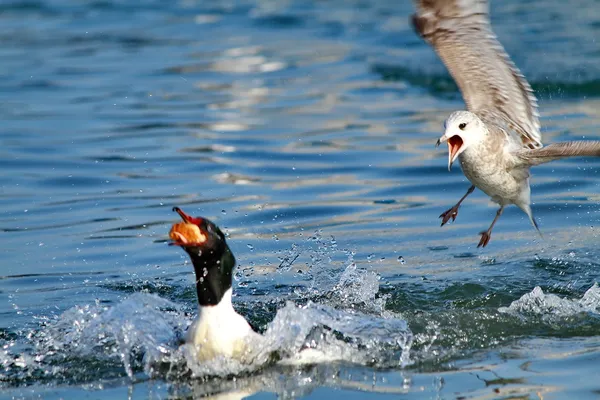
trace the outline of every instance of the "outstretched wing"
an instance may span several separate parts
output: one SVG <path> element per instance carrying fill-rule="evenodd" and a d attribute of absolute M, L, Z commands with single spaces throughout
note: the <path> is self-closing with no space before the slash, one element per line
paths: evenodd
<path fill-rule="evenodd" d="M 530 149 L 523 149 L 520 153 L 516 153 L 517 159 L 525 165 L 528 166 L 538 165 L 555 160 L 572 157 L 600 157 L 600 141 L 573 141 L 571 142 L 565 142 L 553 143 L 542 148 L 529 150 Z"/>
<path fill-rule="evenodd" d="M 418 33 L 433 47 L 444 63 L 460 89 L 468 110 L 481 116 L 487 120 L 498 121 L 516 133 L 525 148 L 538 148 L 542 145 L 536 99 L 530 86 L 498 41 L 491 27 L 489 19 L 489 8 L 487 0 L 416 0 L 417 12 L 412 18 L 413 25 Z"/>

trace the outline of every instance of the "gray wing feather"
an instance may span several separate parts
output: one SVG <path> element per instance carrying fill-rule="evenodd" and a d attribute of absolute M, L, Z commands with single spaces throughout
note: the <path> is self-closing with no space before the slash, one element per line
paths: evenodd
<path fill-rule="evenodd" d="M 468 110 L 489 121 L 495 121 L 516 133 L 525 148 L 540 148 L 542 144 L 537 106 L 537 101 L 529 84 L 508 56 L 492 30 L 489 18 L 489 8 L 487 0 L 416 0 L 417 12 L 412 18 L 413 25 L 418 33 L 433 47 L 444 63 L 460 89 Z"/>
<path fill-rule="evenodd" d="M 564 142 L 554 143 L 538 149 L 526 150 L 525 149 L 517 153 L 516 154 L 517 159 L 524 164 L 530 166 L 537 165 L 559 159 L 571 157 L 580 157 L 587 156 L 600 157 L 600 141 L 574 141 L 570 142 Z"/>

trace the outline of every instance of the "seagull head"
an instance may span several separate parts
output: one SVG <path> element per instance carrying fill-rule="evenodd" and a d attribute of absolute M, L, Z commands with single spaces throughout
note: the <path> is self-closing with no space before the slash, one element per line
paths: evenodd
<path fill-rule="evenodd" d="M 449 116 L 445 122 L 445 134 L 439 138 L 436 144 L 437 147 L 443 142 L 447 142 L 448 146 L 448 169 L 451 170 L 451 166 L 458 156 L 466 150 L 470 146 L 482 140 L 487 131 L 483 122 L 478 116 L 471 112 L 467 111 L 456 111 Z"/>

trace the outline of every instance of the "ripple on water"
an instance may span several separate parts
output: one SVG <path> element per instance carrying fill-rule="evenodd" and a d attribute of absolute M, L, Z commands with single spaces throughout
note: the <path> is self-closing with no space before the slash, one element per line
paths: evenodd
<path fill-rule="evenodd" d="M 487 249 L 475 249 L 479 232 L 490 222 L 495 210 L 478 190 L 464 202 L 456 222 L 440 228 L 438 216 L 463 195 L 468 185 L 459 169 L 447 172 L 444 150 L 433 150 L 447 113 L 464 106 L 457 88 L 437 56 L 410 28 L 411 2 L 379 1 L 125 1 L 16 0 L 0 2 L 0 136 L 0 255 L 0 383 L 5 397 L 70 396 L 79 388 L 105 388 L 104 397 L 133 396 L 126 390 L 156 383 L 149 391 L 159 397 L 204 395 L 239 389 L 246 395 L 262 389 L 292 399 L 325 385 L 338 396 L 358 390 L 443 398 L 463 396 L 496 397 L 566 389 L 557 396 L 578 398 L 598 389 L 592 375 L 598 355 L 598 320 L 594 284 L 598 279 L 597 160 L 567 160 L 533 169 L 531 198 L 545 238 L 540 240 L 519 209 L 507 208 Z M 600 122 L 597 2 L 581 0 L 575 8 L 560 0 L 523 1 L 491 2 L 494 29 L 538 94 L 545 142 L 597 138 Z M 195 312 L 193 277 L 184 253 L 173 253 L 165 244 L 174 204 L 214 220 L 227 231 L 239 263 L 235 306 L 268 337 L 264 353 L 277 352 L 278 356 L 243 368 L 220 361 L 193 371 L 179 342 Z M 296 349 L 310 345 L 342 360 L 299 369 L 274 363 L 275 359 L 293 360 Z M 193 374 L 240 372 L 234 379 L 187 379 Z M 30 392 L 16 393 L 18 386 L 28 386 Z"/>

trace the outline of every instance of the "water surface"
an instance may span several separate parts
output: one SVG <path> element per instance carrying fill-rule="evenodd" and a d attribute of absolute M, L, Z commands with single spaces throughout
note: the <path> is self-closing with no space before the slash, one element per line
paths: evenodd
<path fill-rule="evenodd" d="M 258 398 L 291 397 L 406 398 L 596 398 L 600 389 L 595 373 L 600 358 L 599 221 L 599 159 L 567 160 L 536 167 L 532 181 L 533 210 L 545 237 L 540 240 L 522 212 L 512 206 L 502 216 L 487 249 L 477 249 L 478 233 L 490 224 L 496 209 L 483 194 L 475 192 L 464 204 L 455 223 L 439 228 L 439 215 L 462 196 L 469 185 L 458 168 L 448 173 L 444 150 L 433 148 L 448 113 L 464 106 L 457 88 L 431 49 L 414 34 L 408 22 L 413 4 L 380 1 L 135 1 L 13 0 L 0 4 L 0 236 L 0 389 L 3 397 L 173 398 L 225 393 Z M 514 0 L 492 4 L 493 23 L 499 37 L 538 93 L 545 142 L 597 138 L 600 126 L 600 9 L 595 1 L 583 0 L 572 6 L 557 0 L 543 0 L 527 4 Z M 300 368 L 278 365 L 238 370 L 226 363 L 190 367 L 178 343 L 196 311 L 192 271 L 182 251 L 165 245 L 174 205 L 216 221 L 229 235 L 229 242 L 238 260 L 234 301 L 238 310 L 274 340 L 270 344 L 289 354 L 311 340 L 325 352 L 344 355 L 340 361 Z M 201 378 L 207 371 L 217 377 Z"/>

